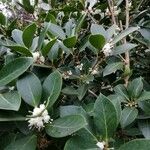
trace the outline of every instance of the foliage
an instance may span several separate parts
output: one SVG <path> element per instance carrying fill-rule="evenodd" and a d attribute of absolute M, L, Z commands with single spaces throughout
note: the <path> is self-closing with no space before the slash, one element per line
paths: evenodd
<path fill-rule="evenodd" d="M 134 0 L 130 1 L 126 0 L 99 0 L 40 0 L 3 0 L 0 3 L 0 150 L 33 150 L 37 149 L 42 150 L 50 149 L 59 150 L 96 150 L 101 149 L 106 150 L 113 149 L 124 150 L 128 149 L 135 150 L 148 150 L 150 146 L 150 88 L 149 75 L 150 65 L 149 61 L 150 49 L 150 17 L 149 0 Z"/>

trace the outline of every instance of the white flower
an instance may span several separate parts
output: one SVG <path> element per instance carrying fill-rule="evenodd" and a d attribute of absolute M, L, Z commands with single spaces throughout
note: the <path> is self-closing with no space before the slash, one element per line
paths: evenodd
<path fill-rule="evenodd" d="M 52 123 L 53 120 L 52 120 L 48 114 L 48 110 L 47 112 L 46 107 L 44 104 L 42 104 L 38 107 L 36 107 L 33 109 L 32 116 L 31 114 L 30 118 L 27 118 L 29 125 L 30 128 L 34 127 L 38 129 L 39 130 L 41 130 L 44 126 L 45 123 L 50 123 L 48 122 Z"/>
<path fill-rule="evenodd" d="M 97 145 L 101 150 L 103 150 L 105 146 L 105 142 L 104 141 L 102 142 L 97 142 L 96 146 Z"/>
<path fill-rule="evenodd" d="M 85 7 L 86 9 L 88 5 L 88 10 L 92 10 L 93 6 L 97 3 L 98 0 L 86 0 L 85 3 Z"/>
<path fill-rule="evenodd" d="M 81 63 L 81 64 L 76 66 L 76 68 L 80 70 L 81 72 L 83 68 L 83 63 Z"/>
<path fill-rule="evenodd" d="M 104 54 L 106 57 L 112 55 L 112 51 L 113 45 L 110 44 L 112 43 L 106 43 L 103 48 L 102 50 Z"/>
<path fill-rule="evenodd" d="M 72 71 L 70 70 L 65 72 L 62 74 L 62 75 L 64 79 L 68 79 L 72 74 Z"/>
<path fill-rule="evenodd" d="M 32 53 L 34 63 L 40 63 L 40 64 L 45 62 L 45 58 L 42 56 L 41 56 L 39 52 L 36 52 Z"/>

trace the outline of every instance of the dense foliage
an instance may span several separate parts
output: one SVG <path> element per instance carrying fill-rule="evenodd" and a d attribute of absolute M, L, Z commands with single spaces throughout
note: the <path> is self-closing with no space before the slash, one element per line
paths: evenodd
<path fill-rule="evenodd" d="M 150 144 L 150 73 L 150 15 L 149 0 L 81 0 L 2 0 L 0 3 L 0 150 L 44 150 L 48 149 L 59 150 L 109 150 L 113 149 L 117 150 L 149 150 Z"/>

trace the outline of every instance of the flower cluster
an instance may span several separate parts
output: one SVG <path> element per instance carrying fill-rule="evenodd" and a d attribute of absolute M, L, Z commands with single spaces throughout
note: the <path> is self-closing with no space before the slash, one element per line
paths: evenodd
<path fill-rule="evenodd" d="M 113 45 L 110 43 L 106 43 L 103 48 L 102 50 L 105 56 L 108 57 L 106 56 L 111 56 L 112 55 L 112 51 Z"/>
<path fill-rule="evenodd" d="M 105 146 L 106 143 L 104 141 L 102 142 L 97 142 L 97 144 L 96 145 L 101 149 L 99 150 L 103 150 Z"/>
<path fill-rule="evenodd" d="M 40 130 L 44 127 L 44 123 L 52 123 L 53 119 L 52 120 L 48 114 L 48 110 L 47 112 L 46 108 L 44 104 L 42 104 L 38 107 L 35 107 L 33 110 L 33 112 L 30 112 L 33 114 L 29 117 L 31 118 L 27 118 L 29 125 L 30 129 L 33 127 L 38 128 L 36 129 Z"/>
<path fill-rule="evenodd" d="M 83 68 L 83 63 L 81 63 L 81 64 L 76 66 L 76 68 L 80 70 L 81 72 Z"/>
<path fill-rule="evenodd" d="M 34 63 L 36 63 L 41 64 L 45 62 L 45 58 L 42 56 L 41 56 L 39 52 L 34 52 L 33 54 L 32 52 Z"/>
<path fill-rule="evenodd" d="M 95 69 L 89 68 L 89 72 L 93 75 L 95 75 L 99 73 L 98 68 L 98 67 L 93 68 Z"/>
<path fill-rule="evenodd" d="M 63 73 L 62 74 L 63 78 L 66 79 L 67 79 L 72 75 L 72 71 L 70 70 L 68 71 L 67 71 Z"/>

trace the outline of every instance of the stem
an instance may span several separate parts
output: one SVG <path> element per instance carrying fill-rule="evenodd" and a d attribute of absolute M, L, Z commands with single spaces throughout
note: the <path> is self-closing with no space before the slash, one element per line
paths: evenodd
<path fill-rule="evenodd" d="M 117 22 L 116 24 L 116 19 L 114 13 L 114 4 L 112 0 L 108 0 L 109 9 L 112 17 L 112 21 L 114 25 L 115 24 L 116 26 Z"/>
<path fill-rule="evenodd" d="M 126 0 L 126 24 L 125 28 L 127 29 L 129 26 L 129 0 Z M 130 55 L 128 51 L 125 53 L 125 59 L 126 61 L 125 68 L 130 69 Z M 129 75 L 127 75 L 124 80 L 125 80 L 125 86 L 127 86 L 128 85 Z M 124 43 L 126 43 L 126 38 L 124 38 Z"/>

